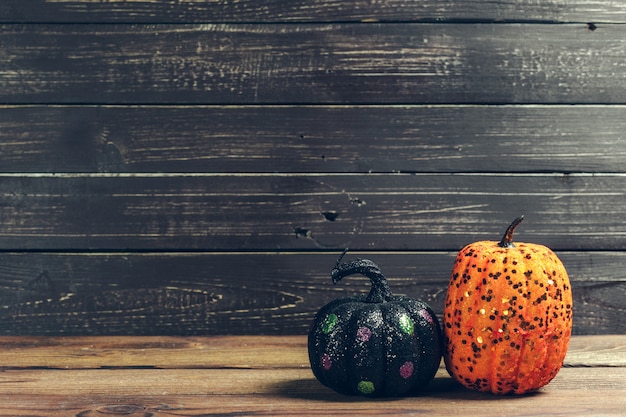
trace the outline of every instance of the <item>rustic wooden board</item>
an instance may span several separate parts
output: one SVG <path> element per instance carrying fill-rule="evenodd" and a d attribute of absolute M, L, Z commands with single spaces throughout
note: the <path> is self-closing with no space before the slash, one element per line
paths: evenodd
<path fill-rule="evenodd" d="M 474 239 L 499 239 L 504 227 L 521 212 L 528 217 L 517 238 L 545 244 L 559 251 L 572 277 L 575 296 L 575 334 L 624 333 L 626 228 L 620 215 L 626 202 L 624 155 L 626 86 L 621 79 L 626 70 L 626 25 L 626 5 L 605 1 L 416 1 L 240 0 L 199 1 L 147 0 L 126 1 L 8 0 L 0 2 L 0 211 L 0 334 L 75 335 L 127 335 L 304 334 L 315 311 L 330 299 L 367 290 L 367 281 L 357 278 L 332 288 L 327 274 L 345 245 L 379 260 L 397 291 L 428 300 L 440 315 L 454 252 Z M 156 415 L 172 411 L 149 401 L 173 379 L 186 381 L 198 390 L 180 389 L 185 399 L 205 397 L 201 378 L 229 382 L 210 399 L 225 404 L 240 382 L 225 373 L 185 375 L 172 367 L 152 389 L 132 393 L 140 407 L 124 409 L 121 385 L 150 385 L 156 374 L 110 374 L 91 392 L 101 403 L 69 401 L 59 413 L 83 416 L 124 412 Z M 32 402 L 33 393 L 54 394 L 55 370 L 11 370 L 0 404 L 12 404 L 24 415 L 50 414 L 44 402 Z M 253 412 L 299 390 L 278 380 L 279 395 L 264 388 L 245 400 Z M 590 378 L 614 396 L 611 374 L 591 374 Z M 299 405 L 296 414 L 318 406 L 327 393 L 319 392 Z M 595 392 L 559 412 L 587 407 L 599 394 Z M 64 386 L 78 398 L 88 391 L 70 381 Z M 271 372 L 254 376 L 246 387 L 275 378 Z M 79 369 L 67 381 L 97 378 Z M 339 412 L 353 414 L 353 403 Z M 7 405 L 5 415 L 19 415 Z M 292 412 L 278 406 L 278 415 Z M 110 396 L 114 385 L 121 395 Z"/>
<path fill-rule="evenodd" d="M 586 416 L 595 411 L 606 417 L 621 417 L 626 403 L 623 368 L 563 368 L 551 383 L 536 394 L 516 397 L 496 397 L 466 390 L 454 383 L 444 370 L 440 370 L 435 380 L 422 395 L 398 399 L 366 401 L 357 397 L 347 397 L 334 393 L 317 382 L 308 369 L 251 370 L 164 370 L 146 369 L 82 371 L 66 370 L 16 370 L 3 373 L 3 391 L 0 395 L 0 416 L 56 417 L 98 417 L 104 415 L 122 415 L 134 417 L 217 416 L 257 415 L 262 416 L 352 416 L 356 414 L 366 416 L 393 416 L 412 415 L 448 416 L 457 414 L 462 406 L 464 416 L 489 417 L 506 416 Z"/>
<path fill-rule="evenodd" d="M 0 171 L 5 172 L 266 172 L 557 172 L 626 172 L 626 141 L 622 140 L 626 127 L 626 106 L 561 106 L 557 105 L 471 106 L 351 106 L 0 106 Z"/>
<path fill-rule="evenodd" d="M 3 53 L 0 63 L 0 103 L 159 103 L 214 104 L 239 103 L 337 103 L 341 104 L 400 103 L 626 103 L 626 84 L 619 78 L 626 70 L 626 26 L 610 25 L 591 31 L 581 24 L 292 24 L 239 25 L 231 24 L 185 25 L 3 25 L 0 30 Z"/>
<path fill-rule="evenodd" d="M 0 335 L 144 335 L 305 334 L 316 311 L 332 299 L 368 292 L 370 283 L 364 277 L 354 276 L 333 287 L 329 275 L 339 253 L 309 253 L 27 253 L 4 253 L 0 259 Z M 626 286 L 624 267 L 626 252 L 557 252 L 569 271 L 574 295 L 574 334 L 626 333 L 623 297 Z M 455 252 L 357 252 L 347 257 L 365 257 L 378 263 L 388 278 L 393 291 L 427 301 L 440 316 Z"/>
<path fill-rule="evenodd" d="M 610 1 L 572 0 L 567 2 L 552 0 L 535 1 L 531 0 L 505 0 L 495 1 L 473 0 L 420 1 L 404 0 L 387 0 L 383 2 L 356 0 L 339 2 L 330 0 L 297 0 L 213 1 L 140 0 L 99 2 L 82 0 L 3 0 L 0 4 L 0 22 L 236 22 L 324 21 L 423 21 L 468 20 L 491 21 L 527 21 L 624 22 L 626 18 L 626 5 L 620 2 Z"/>
<path fill-rule="evenodd" d="M 58 337 L 24 336 L 0 336 L 0 361 L 2 370 L 31 368 L 72 370 L 133 368 L 148 369 L 275 369 L 308 368 L 307 342 L 306 334 L 294 336 L 270 337 L 266 336 L 222 336 L 202 337 L 156 336 Z M 604 335 L 599 336 L 574 336 L 570 341 L 564 367 L 626 367 L 626 348 L 623 335 Z M 282 355 L 275 354 L 278 349 Z"/>
<path fill-rule="evenodd" d="M 0 416 L 50 417 L 120 415 L 143 417 L 230 415 L 312 416 L 327 415 L 413 415 L 450 416 L 462 409 L 465 416 L 585 416 L 590 415 L 621 416 L 626 405 L 624 378 L 624 336 L 576 337 L 572 339 L 566 365 L 551 383 L 532 395 L 497 397 L 468 390 L 453 382 L 443 367 L 425 390 L 418 395 L 401 398 L 374 400 L 339 395 L 324 387 L 314 378 L 309 368 L 304 336 L 292 337 L 154 338 L 137 337 L 115 338 L 0 338 L 0 344 L 7 347 L 0 351 L 0 359 L 5 365 L 1 378 L 3 389 L 0 395 Z M 597 361 L 596 354 L 604 355 L 611 350 L 613 359 Z"/>
<path fill-rule="evenodd" d="M 517 174 L 368 174 L 293 174 L 183 174 L 17 175 L 5 174 L 0 177 L 0 223 L 0 249 L 11 250 L 126 250 L 266 250 L 341 249 L 348 246 L 356 250 L 457 250 L 474 239 L 499 239 L 507 225 L 520 214 L 527 214 L 527 220 L 519 232 L 519 240 L 529 239 L 556 249 L 623 250 L 626 239 L 626 225 L 620 215 L 626 200 L 626 177 L 622 174 Z"/>

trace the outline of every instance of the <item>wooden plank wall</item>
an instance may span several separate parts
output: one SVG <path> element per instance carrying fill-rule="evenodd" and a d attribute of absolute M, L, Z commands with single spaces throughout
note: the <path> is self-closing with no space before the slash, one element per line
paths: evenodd
<path fill-rule="evenodd" d="M 343 247 L 351 247 L 348 257 L 368 257 L 381 265 L 396 292 L 424 299 L 441 314 L 449 272 L 457 250 L 477 239 L 499 239 L 508 223 L 519 214 L 527 215 L 516 239 L 549 245 L 563 259 L 574 283 L 576 335 L 626 332 L 626 224 L 623 213 L 626 203 L 626 3 L 609 1 L 503 0 L 495 1 L 329 0 L 111 1 L 3 0 L 0 9 L 0 334 L 101 335 L 305 334 L 314 311 L 333 298 L 367 291 L 367 282 L 357 276 L 333 288 L 328 275 Z"/>

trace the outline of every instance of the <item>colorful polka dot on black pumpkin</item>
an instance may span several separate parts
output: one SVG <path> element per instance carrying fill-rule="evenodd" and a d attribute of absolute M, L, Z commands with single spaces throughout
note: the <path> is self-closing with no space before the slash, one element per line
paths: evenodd
<path fill-rule="evenodd" d="M 413 362 L 407 361 L 400 368 L 400 374 L 402 378 L 406 379 L 410 378 L 413 374 L 414 369 L 414 365 Z"/>
<path fill-rule="evenodd" d="M 372 334 L 372 330 L 368 328 L 363 326 L 358 328 L 356 337 L 358 341 L 364 342 L 368 342 Z"/>
<path fill-rule="evenodd" d="M 325 353 L 321 356 L 320 361 L 321 364 L 323 369 L 326 371 L 330 370 L 332 366 L 332 360 L 330 356 L 326 353 Z"/>
<path fill-rule="evenodd" d="M 326 319 L 323 325 L 322 330 L 323 333 L 327 334 L 336 326 L 338 321 L 338 317 L 334 314 L 329 314 Z"/>
<path fill-rule="evenodd" d="M 432 316 L 427 310 L 424 309 L 419 311 L 420 316 L 424 318 L 427 322 L 432 323 L 430 324 L 434 323 L 434 320 Z"/>
<path fill-rule="evenodd" d="M 409 335 L 412 335 L 414 331 L 414 322 L 408 315 L 404 314 L 400 316 L 399 321 L 399 325 L 401 330 L 405 333 Z"/>
<path fill-rule="evenodd" d="M 364 394 L 370 394 L 374 393 L 375 389 L 373 382 L 364 380 L 359 382 L 357 387 L 360 392 Z"/>

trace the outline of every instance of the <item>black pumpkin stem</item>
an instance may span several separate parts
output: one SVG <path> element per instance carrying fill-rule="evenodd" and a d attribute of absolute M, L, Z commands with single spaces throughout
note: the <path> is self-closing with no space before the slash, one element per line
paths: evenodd
<path fill-rule="evenodd" d="M 498 245 L 503 248 L 511 248 L 515 247 L 512 241 L 514 232 L 518 225 L 523 221 L 524 217 L 523 214 L 517 218 L 510 224 Z"/>
<path fill-rule="evenodd" d="M 338 283 L 344 277 L 358 273 L 369 278 L 372 284 L 372 287 L 365 301 L 369 303 L 380 303 L 391 300 L 393 296 L 391 292 L 386 279 L 379 267 L 373 261 L 366 259 L 357 259 L 353 261 L 342 263 L 340 262 L 348 251 L 347 247 L 338 259 L 335 267 L 331 272 L 332 280 L 334 284 Z"/>

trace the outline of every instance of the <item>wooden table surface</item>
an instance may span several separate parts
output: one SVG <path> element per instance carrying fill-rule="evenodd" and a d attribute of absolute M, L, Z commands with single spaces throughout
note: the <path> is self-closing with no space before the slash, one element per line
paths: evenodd
<path fill-rule="evenodd" d="M 315 379 L 308 365 L 306 340 L 304 336 L 144 337 L 0 337 L 0 362 L 3 371 L 0 375 L 0 416 L 153 416 L 251 416 L 364 415 L 499 416 L 623 416 L 626 412 L 626 335 L 574 336 L 564 366 L 556 378 L 547 386 L 532 395 L 501 397 L 469 391 L 456 384 L 442 367 L 426 392 L 419 396 L 396 399 L 369 399 L 339 395 L 320 385 Z"/>

